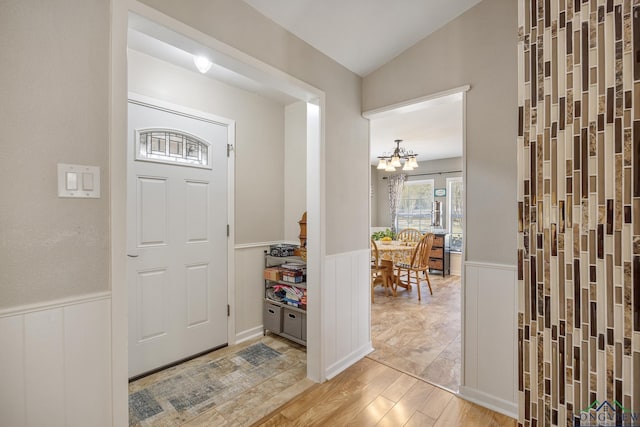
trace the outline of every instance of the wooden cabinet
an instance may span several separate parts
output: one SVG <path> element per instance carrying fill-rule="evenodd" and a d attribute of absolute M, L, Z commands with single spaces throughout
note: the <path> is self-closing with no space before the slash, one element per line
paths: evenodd
<path fill-rule="evenodd" d="M 435 233 L 435 237 L 430 255 L 429 266 L 429 271 L 436 270 L 441 271 L 443 276 L 450 274 L 450 257 L 449 234 L 445 233 Z"/>

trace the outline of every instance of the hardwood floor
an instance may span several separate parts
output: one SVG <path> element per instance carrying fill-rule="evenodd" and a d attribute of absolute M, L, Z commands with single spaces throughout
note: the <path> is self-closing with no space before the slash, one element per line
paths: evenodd
<path fill-rule="evenodd" d="M 401 290 L 397 297 L 385 297 L 383 289 L 377 289 L 372 310 L 372 340 L 376 351 L 331 380 L 321 384 L 314 384 L 304 377 L 304 370 L 286 371 L 295 367 L 288 364 L 282 367 L 283 372 L 270 372 L 274 379 L 262 382 L 226 401 L 217 401 L 197 416 L 185 417 L 171 421 L 151 421 L 139 425 L 228 426 L 446 426 L 517 426 L 515 420 L 466 401 L 450 392 L 429 383 L 442 385 L 457 391 L 460 360 L 460 282 L 457 276 L 440 277 L 432 275 L 433 296 L 423 291 L 423 300 L 418 302 L 415 289 L 410 293 Z M 258 342 L 263 342 L 283 353 L 301 350 L 300 346 L 277 336 L 268 336 L 221 350 L 206 356 L 213 360 Z M 169 372 L 155 374 L 130 386 L 134 392 L 144 385 L 161 382 Z M 175 368 L 182 369 L 194 364 L 197 360 Z M 296 356 L 302 363 L 305 359 L 304 352 Z"/>
<path fill-rule="evenodd" d="M 369 357 L 457 393 L 460 381 L 461 353 L 461 295 L 460 276 L 449 275 L 444 278 L 440 275 L 430 274 L 434 295 L 430 295 L 425 281 L 422 285 L 422 300 L 418 301 L 415 286 L 410 293 L 403 289 L 398 289 L 398 297 L 386 296 L 382 287 L 375 288 L 375 299 L 371 309 L 371 328 L 372 344 L 375 350 Z"/>
<path fill-rule="evenodd" d="M 447 391 L 369 358 L 365 358 L 349 368 L 333 379 L 322 384 L 316 384 L 274 412 L 252 425 L 265 427 L 276 426 L 441 426 L 445 427 L 466 426 L 516 426 L 516 420 L 466 401 Z"/>

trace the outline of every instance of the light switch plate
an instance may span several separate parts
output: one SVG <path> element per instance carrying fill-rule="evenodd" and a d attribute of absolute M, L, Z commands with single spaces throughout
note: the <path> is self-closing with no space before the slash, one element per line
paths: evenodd
<path fill-rule="evenodd" d="M 71 198 L 100 198 L 100 167 L 93 166 L 75 165 L 58 163 L 57 167 L 58 183 L 58 197 Z M 75 176 L 75 182 L 70 183 L 67 178 Z"/>

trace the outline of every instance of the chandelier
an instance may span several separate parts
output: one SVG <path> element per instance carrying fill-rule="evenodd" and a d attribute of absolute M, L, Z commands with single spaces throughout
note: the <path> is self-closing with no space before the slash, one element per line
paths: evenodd
<path fill-rule="evenodd" d="M 377 166 L 377 169 L 393 172 L 396 168 L 401 167 L 403 171 L 411 171 L 419 166 L 416 157 L 418 155 L 411 150 L 407 150 L 403 147 L 399 147 L 402 140 L 399 139 L 394 141 L 396 146 L 392 153 L 384 153 L 380 156 L 378 156 L 379 162 Z M 404 162 L 404 166 L 401 162 L 402 159 Z"/>

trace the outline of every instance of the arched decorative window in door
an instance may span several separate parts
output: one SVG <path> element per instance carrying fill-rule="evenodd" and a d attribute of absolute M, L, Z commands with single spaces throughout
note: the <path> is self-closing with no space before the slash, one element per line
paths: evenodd
<path fill-rule="evenodd" d="M 210 155 L 209 144 L 205 141 L 193 135 L 178 130 L 164 129 L 146 129 L 136 131 L 136 160 L 149 161 L 163 163 L 206 168 L 210 169 L 211 160 Z"/>

